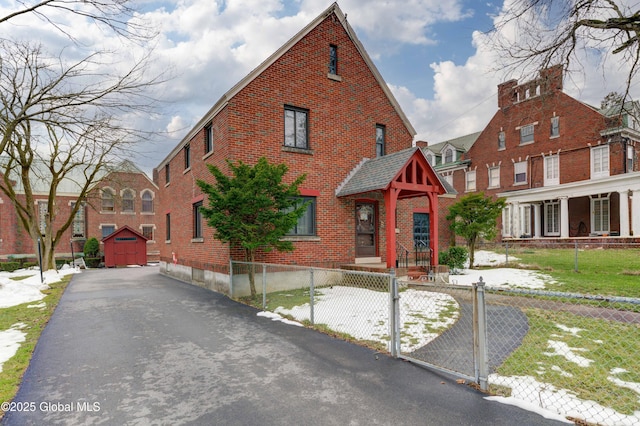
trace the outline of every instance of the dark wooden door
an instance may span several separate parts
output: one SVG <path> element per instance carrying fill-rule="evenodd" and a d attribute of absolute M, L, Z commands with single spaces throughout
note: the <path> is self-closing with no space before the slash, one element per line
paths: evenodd
<path fill-rule="evenodd" d="M 355 220 L 356 228 L 356 257 L 375 257 L 377 254 L 376 239 L 377 220 L 376 203 L 363 203 L 356 203 L 356 207 L 355 212 L 356 216 Z"/>

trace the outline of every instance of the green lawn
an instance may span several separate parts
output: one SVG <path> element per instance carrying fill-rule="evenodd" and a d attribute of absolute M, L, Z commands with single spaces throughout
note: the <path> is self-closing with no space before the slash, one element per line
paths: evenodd
<path fill-rule="evenodd" d="M 526 248 L 514 250 L 509 249 L 509 255 L 516 257 L 520 260 L 511 260 L 508 266 L 515 267 L 519 266 L 541 270 L 553 278 L 559 283 L 546 285 L 548 290 L 595 295 L 616 296 L 640 298 L 640 249 L 586 249 L 578 251 L 578 270 L 575 272 L 575 258 L 576 253 L 574 249 L 549 249 Z"/>
<path fill-rule="evenodd" d="M 637 366 L 637 358 L 640 353 L 640 330 L 637 324 L 628 324 L 580 316 L 564 312 L 557 312 L 535 309 L 525 310 L 529 323 L 529 331 L 522 344 L 496 371 L 502 376 L 532 376 L 540 382 L 553 385 L 557 388 L 570 390 L 583 400 L 591 400 L 624 414 L 631 415 L 638 410 L 638 394 L 630 389 L 613 383 L 611 378 L 626 382 L 640 383 L 640 372 Z M 573 360 L 571 356 L 561 356 L 554 352 L 550 342 L 567 346 L 574 355 L 590 361 L 587 365 L 581 365 Z M 491 389 L 499 393 L 504 393 L 497 389 Z"/>
<path fill-rule="evenodd" d="M 7 402 L 12 400 L 17 391 L 24 373 L 29 364 L 33 351 L 42 331 L 48 322 L 72 275 L 65 275 L 59 282 L 50 284 L 50 289 L 42 292 L 46 295 L 41 301 L 24 304 L 7 308 L 0 308 L 0 331 L 7 330 L 17 323 L 23 323 L 27 325 L 21 330 L 26 333 L 26 341 L 22 343 L 16 354 L 2 365 L 2 372 L 0 372 L 0 402 Z M 37 305 L 44 301 L 47 307 L 41 308 L 27 308 L 28 305 Z M 5 414 L 0 409 L 0 418 Z"/>

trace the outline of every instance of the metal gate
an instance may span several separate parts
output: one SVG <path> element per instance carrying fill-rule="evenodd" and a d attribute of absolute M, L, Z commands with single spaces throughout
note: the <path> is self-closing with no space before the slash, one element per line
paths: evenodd
<path fill-rule="evenodd" d="M 473 308 L 482 305 L 477 303 L 479 286 L 472 287 L 429 283 L 401 282 L 399 286 L 407 289 L 399 292 L 398 306 L 398 356 L 426 367 L 449 373 L 475 382 L 486 387 L 488 372 L 481 366 L 486 365 L 486 350 L 484 346 L 486 339 L 479 338 L 479 333 L 486 332 L 486 323 L 477 320 L 485 315 L 483 308 Z M 418 339 L 413 331 L 416 327 L 420 328 L 422 337 Z"/>

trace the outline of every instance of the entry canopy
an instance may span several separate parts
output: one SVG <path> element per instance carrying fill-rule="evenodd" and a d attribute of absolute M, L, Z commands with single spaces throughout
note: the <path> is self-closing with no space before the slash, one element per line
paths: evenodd
<path fill-rule="evenodd" d="M 336 197 L 342 197 L 378 191 L 385 191 L 393 187 L 400 190 L 398 199 L 424 196 L 428 193 L 434 193 L 438 195 L 449 194 L 455 194 L 455 190 L 435 172 L 419 147 L 414 147 L 372 159 L 364 159 L 350 174 L 336 190 Z"/>

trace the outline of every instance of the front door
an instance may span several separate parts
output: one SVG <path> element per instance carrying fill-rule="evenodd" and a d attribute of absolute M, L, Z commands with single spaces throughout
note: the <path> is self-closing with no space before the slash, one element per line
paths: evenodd
<path fill-rule="evenodd" d="M 356 257 L 375 257 L 377 254 L 376 239 L 376 230 L 377 226 L 376 219 L 376 203 L 371 203 L 360 202 L 356 204 L 355 214 L 356 213 L 355 223 L 356 225 Z"/>

